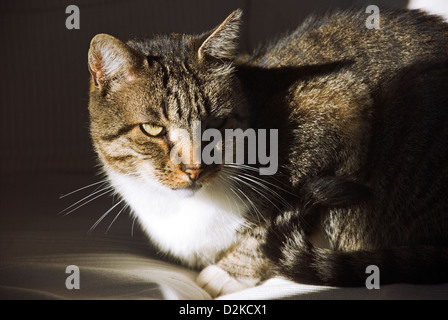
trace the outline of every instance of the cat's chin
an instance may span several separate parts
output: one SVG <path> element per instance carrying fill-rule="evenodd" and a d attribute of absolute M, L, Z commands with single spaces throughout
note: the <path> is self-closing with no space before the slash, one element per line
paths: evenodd
<path fill-rule="evenodd" d="M 200 185 L 194 184 L 194 185 L 187 187 L 172 189 L 176 194 L 177 195 L 181 197 L 192 197 L 202 190 L 202 186 Z"/>

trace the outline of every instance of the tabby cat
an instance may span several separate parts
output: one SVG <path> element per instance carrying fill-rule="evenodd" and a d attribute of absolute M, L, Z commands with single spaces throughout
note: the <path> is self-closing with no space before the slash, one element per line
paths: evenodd
<path fill-rule="evenodd" d="M 90 97 L 91 135 L 96 152 L 110 183 L 127 203 L 152 242 L 163 252 L 185 265 L 200 270 L 197 282 L 215 296 L 255 285 L 270 277 L 279 275 L 301 283 L 337 286 L 365 286 L 367 265 L 376 265 L 380 269 L 381 282 L 435 283 L 448 281 L 448 27 L 441 18 L 418 11 L 381 10 L 379 29 L 366 29 L 367 14 L 362 10 L 340 11 L 320 16 L 312 15 L 292 33 L 261 46 L 252 54 L 238 53 L 238 43 L 242 12 L 237 10 L 215 29 L 200 35 L 171 34 L 123 42 L 109 35 L 99 34 L 93 38 L 88 55 L 88 64 L 91 75 Z M 180 143 L 193 153 L 196 146 L 190 141 L 176 140 L 173 133 L 180 128 L 193 137 L 193 122 L 199 122 L 202 130 L 213 128 L 224 133 L 226 129 L 277 129 L 279 170 L 273 175 L 259 175 L 259 165 L 227 161 L 212 164 L 172 161 L 170 151 Z"/>

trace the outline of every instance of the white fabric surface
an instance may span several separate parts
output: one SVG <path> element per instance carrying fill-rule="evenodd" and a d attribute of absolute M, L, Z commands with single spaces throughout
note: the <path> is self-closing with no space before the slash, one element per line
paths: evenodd
<path fill-rule="evenodd" d="M 141 242 L 113 237 L 106 238 L 92 236 L 81 238 L 40 234 L 36 233 L 18 236 L 17 233 L 4 233 L 0 239 L 2 244 L 14 249 L 15 253 L 6 258 L 2 249 L 2 261 L 0 265 L 0 299 L 170 299 L 197 300 L 212 299 L 209 295 L 195 284 L 196 272 L 156 258 L 145 252 L 145 247 Z M 311 299 L 448 299 L 448 284 L 426 286 L 422 285 L 398 284 L 381 286 L 379 290 L 368 290 L 364 288 L 338 288 L 298 284 L 281 278 L 274 278 L 257 287 L 220 297 L 221 300 Z M 65 285 L 66 278 L 70 275 L 65 273 L 67 265 L 77 265 L 80 271 L 80 289 L 68 290 Z M 43 248 L 52 248 L 53 253 L 44 253 Z"/>
<path fill-rule="evenodd" d="M 210 299 L 209 295 L 195 284 L 196 273 L 173 264 L 168 263 L 145 254 L 140 244 L 123 239 L 103 239 L 96 237 L 87 237 L 81 240 L 74 237 L 60 237 L 53 235 L 29 234 L 25 237 L 12 233 L 1 236 L 1 244 L 7 244 L 18 251 L 25 250 L 21 253 L 2 261 L 0 269 L 0 298 L 17 299 L 194 299 Z M 72 273 L 65 273 L 68 265 L 76 265 L 79 269 L 80 289 L 67 289 L 65 281 Z M 51 247 L 54 253 L 46 253 L 40 252 L 42 247 L 47 248 Z M 36 253 L 29 252 L 28 249 L 37 248 Z"/>
<path fill-rule="evenodd" d="M 436 14 L 441 16 L 448 20 L 448 1 L 444 0 L 410 0 L 408 4 L 408 8 L 413 9 L 421 9 L 433 14 Z"/>

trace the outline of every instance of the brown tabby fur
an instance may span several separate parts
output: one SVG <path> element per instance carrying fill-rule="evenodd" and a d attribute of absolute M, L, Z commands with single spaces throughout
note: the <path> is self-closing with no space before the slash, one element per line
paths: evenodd
<path fill-rule="evenodd" d="M 264 186 L 272 191 L 263 197 L 246 186 L 247 192 L 258 208 L 248 218 L 250 225 L 239 233 L 239 240 L 218 258 L 216 263 L 234 277 L 241 279 L 262 279 L 278 274 L 300 282 L 341 286 L 364 285 L 367 265 L 377 265 L 381 271 L 381 283 L 399 282 L 428 283 L 448 281 L 448 25 L 439 18 L 416 11 L 381 11 L 380 29 L 367 29 L 365 23 L 367 16 L 363 10 L 352 10 L 309 18 L 293 32 L 261 47 L 252 54 L 236 55 L 241 12 L 237 10 L 216 29 L 199 36 L 175 35 L 133 40 L 126 44 L 110 36 L 100 35 L 93 39 L 89 55 L 92 84 L 90 106 L 92 139 L 106 171 L 111 167 L 124 173 L 137 171 L 140 161 L 129 149 L 141 154 L 157 168 L 164 168 L 163 174 L 154 173 L 153 177 L 172 189 L 188 185 L 182 177 L 183 169 L 169 163 L 170 140 L 150 140 L 133 124 L 157 121 L 167 129 L 173 122 L 187 130 L 195 118 L 211 125 L 218 119 L 227 119 L 225 128 L 271 128 L 279 130 L 279 170 L 275 176 L 263 176 Z M 220 165 L 206 166 L 203 179 L 215 179 L 220 173 Z M 324 235 L 328 247 L 316 247 L 310 240 L 315 233 Z M 102 47 L 114 48 L 116 52 L 112 58 L 98 55 Z"/>

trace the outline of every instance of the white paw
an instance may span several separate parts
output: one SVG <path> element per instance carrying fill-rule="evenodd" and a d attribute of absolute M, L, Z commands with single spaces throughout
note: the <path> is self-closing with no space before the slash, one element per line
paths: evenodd
<path fill-rule="evenodd" d="M 198 276 L 196 283 L 209 293 L 212 297 L 216 297 L 227 294 L 235 292 L 242 290 L 251 286 L 250 284 L 243 283 L 232 277 L 225 271 L 219 267 L 215 265 L 211 265 L 202 270 Z"/>

